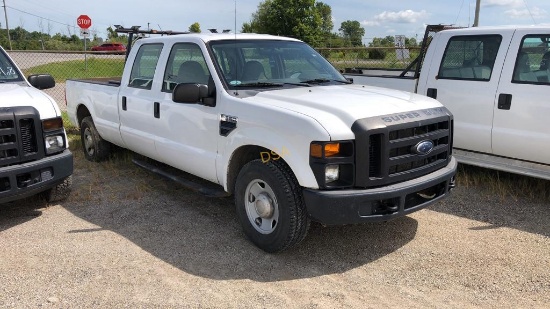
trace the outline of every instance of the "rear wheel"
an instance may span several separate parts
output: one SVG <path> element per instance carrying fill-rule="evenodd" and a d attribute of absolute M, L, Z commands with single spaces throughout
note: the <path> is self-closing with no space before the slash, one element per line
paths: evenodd
<path fill-rule="evenodd" d="M 103 139 L 99 134 L 97 130 L 93 121 L 92 117 L 88 116 L 83 119 L 80 126 L 81 128 L 81 138 L 83 150 L 85 156 L 87 160 L 97 162 L 102 161 L 108 158 L 110 154 L 111 150 L 111 144 Z"/>
<path fill-rule="evenodd" d="M 235 188 L 235 201 L 238 218 L 247 237 L 257 246 L 267 252 L 279 252 L 297 244 L 304 239 L 309 228 L 310 221 L 302 197 L 302 190 L 290 168 L 282 161 L 271 161 L 263 164 L 260 160 L 255 160 L 246 164 L 239 173 Z"/>

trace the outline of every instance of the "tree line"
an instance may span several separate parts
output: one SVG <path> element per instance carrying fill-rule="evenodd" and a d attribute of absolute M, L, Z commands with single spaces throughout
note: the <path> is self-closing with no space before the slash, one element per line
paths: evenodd
<path fill-rule="evenodd" d="M 314 0 L 265 0 L 259 4 L 257 10 L 251 15 L 251 20 L 242 24 L 241 33 L 260 33 L 291 37 L 299 39 L 316 48 L 329 48 L 362 47 L 366 45 L 362 42 L 366 31 L 357 20 L 347 20 L 341 23 L 337 32 L 333 32 L 332 9 L 328 4 Z M 15 50 L 83 50 L 83 39 L 68 28 L 68 35 L 59 33 L 53 35 L 37 31 L 30 32 L 21 27 L 9 30 L 11 41 L 11 48 Z M 387 36 L 383 38 L 373 37 L 367 47 L 393 47 L 395 43 L 394 36 Z M 113 27 L 107 27 L 107 41 L 127 43 L 127 36 L 117 34 Z M 87 40 L 88 47 L 103 43 L 103 39 L 91 30 L 91 36 Z M 0 29 L 0 44 L 5 48 L 10 47 L 6 29 Z M 405 43 L 407 47 L 415 47 L 420 43 L 414 38 L 406 38 Z M 196 22 L 189 26 L 188 32 L 201 32 L 200 23 Z"/>

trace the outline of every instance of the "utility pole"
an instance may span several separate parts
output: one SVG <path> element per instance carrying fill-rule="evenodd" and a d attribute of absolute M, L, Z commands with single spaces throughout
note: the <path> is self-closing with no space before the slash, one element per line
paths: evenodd
<path fill-rule="evenodd" d="M 475 16 L 474 20 L 473 27 L 478 27 L 479 21 L 480 4 L 480 1 L 482 0 L 476 0 Z"/>
<path fill-rule="evenodd" d="M 5 0 L 3 0 L 3 4 L 5 16 L 6 24 L 7 35 L 9 44 L 9 49 L 12 50 L 11 37 L 10 37 L 8 21 L 7 10 L 5 2 Z"/>

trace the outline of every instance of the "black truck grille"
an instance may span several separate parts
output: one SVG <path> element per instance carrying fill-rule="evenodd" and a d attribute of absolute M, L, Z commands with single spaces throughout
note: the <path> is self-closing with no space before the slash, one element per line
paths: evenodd
<path fill-rule="evenodd" d="M 404 115 L 391 115 L 386 117 L 370 118 L 359 120 L 352 128 L 356 135 L 356 186 L 368 188 L 387 185 L 412 179 L 425 175 L 446 166 L 450 160 L 452 145 L 452 117 L 445 107 L 408 113 Z M 418 150 L 419 145 L 428 145 L 427 149 Z"/>
<path fill-rule="evenodd" d="M 36 160 L 44 157 L 44 153 L 38 143 L 38 136 L 41 136 L 41 126 L 38 111 L 31 107 L 15 107 L 11 108 L 0 108 L 0 167 Z"/>

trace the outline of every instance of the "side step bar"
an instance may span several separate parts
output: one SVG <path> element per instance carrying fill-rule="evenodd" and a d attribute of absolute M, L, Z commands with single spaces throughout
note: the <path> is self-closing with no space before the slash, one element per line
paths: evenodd
<path fill-rule="evenodd" d="M 474 152 L 453 148 L 453 155 L 457 160 L 460 163 L 477 166 L 490 169 L 498 170 L 543 179 L 550 180 L 550 165 L 548 165 L 532 162 L 523 161 L 509 158 Z"/>
<path fill-rule="evenodd" d="M 169 171 L 169 167 L 164 168 L 161 166 L 149 163 L 145 161 L 135 158 L 131 161 L 137 165 L 152 172 L 176 182 L 184 187 L 209 197 L 221 198 L 222 197 L 228 197 L 229 193 L 225 192 L 221 186 L 217 187 L 209 186 L 187 179 Z"/>

